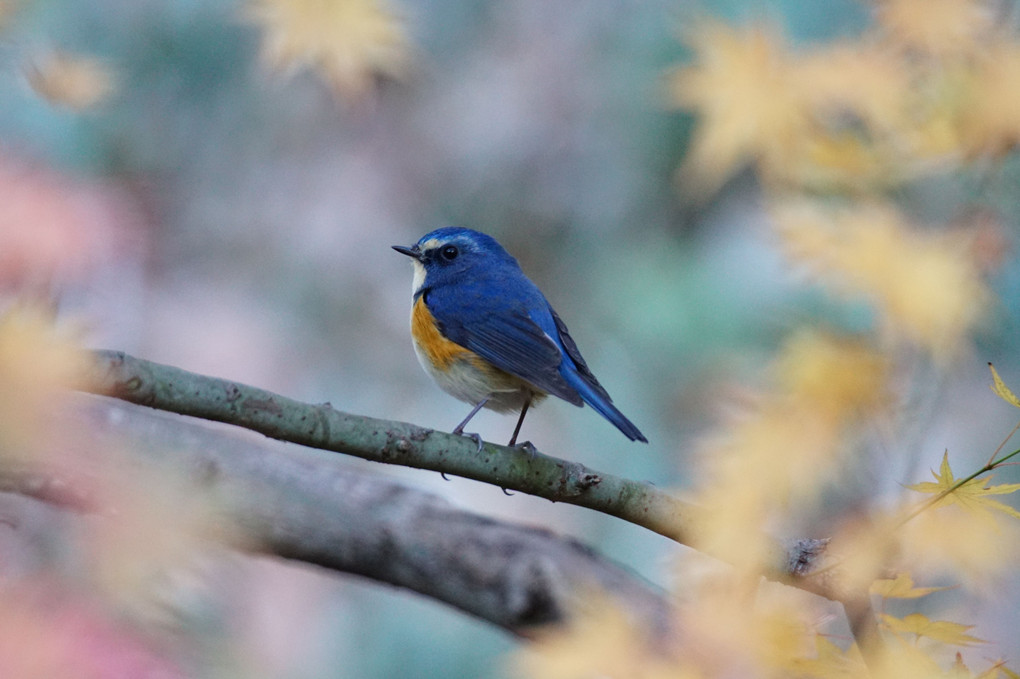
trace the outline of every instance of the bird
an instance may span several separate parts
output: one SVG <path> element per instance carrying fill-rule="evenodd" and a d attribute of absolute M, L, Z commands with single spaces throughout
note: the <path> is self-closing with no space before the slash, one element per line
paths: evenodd
<path fill-rule="evenodd" d="M 482 448 L 480 435 L 464 433 L 464 427 L 483 407 L 499 412 L 521 411 L 508 446 L 515 446 L 528 408 L 551 394 L 579 407 L 588 404 L 632 441 L 648 442 L 639 429 L 620 411 L 588 367 L 564 323 L 536 285 L 523 272 L 517 260 L 491 236 L 471 229 L 452 226 L 432 230 L 411 246 L 393 245 L 392 249 L 411 258 L 413 266 L 411 331 L 415 353 L 425 372 L 448 394 L 474 407 L 451 433 L 471 437 Z M 529 441 L 518 445 L 534 449 Z"/>

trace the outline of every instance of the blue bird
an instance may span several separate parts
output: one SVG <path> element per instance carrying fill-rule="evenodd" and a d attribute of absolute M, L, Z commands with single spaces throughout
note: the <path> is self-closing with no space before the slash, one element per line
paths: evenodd
<path fill-rule="evenodd" d="M 585 402 L 618 428 L 629 440 L 648 441 L 638 428 L 619 411 L 586 364 L 565 325 L 535 284 L 523 273 L 517 261 L 493 237 L 467 228 L 445 227 L 426 234 L 413 246 L 392 246 L 394 250 L 412 258 L 414 268 L 411 330 L 415 352 L 425 371 L 449 394 L 474 406 L 472 410 L 452 432 L 458 435 L 482 406 L 500 412 L 521 411 L 509 445 L 514 446 L 528 408 L 551 394 L 580 407 Z M 478 435 L 469 435 L 480 443 Z"/>

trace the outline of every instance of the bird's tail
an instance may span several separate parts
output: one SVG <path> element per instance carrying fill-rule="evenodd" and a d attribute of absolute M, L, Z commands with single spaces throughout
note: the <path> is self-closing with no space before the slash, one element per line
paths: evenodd
<path fill-rule="evenodd" d="M 566 369 L 560 371 L 564 378 L 578 393 L 585 402 L 618 428 L 628 439 L 647 443 L 647 439 L 631 421 L 614 406 L 611 399 L 602 387 L 597 382 L 593 385 L 580 374 L 573 370 Z"/>

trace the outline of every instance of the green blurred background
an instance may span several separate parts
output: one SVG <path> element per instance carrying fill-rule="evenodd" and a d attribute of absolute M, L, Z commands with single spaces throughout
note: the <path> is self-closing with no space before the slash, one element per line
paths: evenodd
<path fill-rule="evenodd" d="M 430 229 L 454 223 L 487 231 L 503 243 L 559 310 L 595 373 L 652 443 L 630 444 L 594 412 L 551 401 L 529 415 L 523 435 L 544 450 L 613 473 L 682 488 L 690 484 L 690 458 L 700 436 L 718 420 L 721 401 L 762 379 L 762 368 L 791 327 L 819 322 L 856 330 L 871 323 L 866 307 L 835 303 L 786 265 L 771 239 L 754 178 L 747 172 L 705 201 L 684 199 L 673 179 L 693 126 L 689 115 L 668 110 L 662 88 L 664 73 L 688 56 L 678 36 L 698 16 L 775 21 L 798 43 L 853 35 L 868 22 L 868 6 L 855 0 L 789 2 L 610 0 L 404 0 L 398 5 L 415 46 L 414 67 L 404 82 L 386 82 L 366 101 L 340 102 L 311 71 L 275 78 L 259 64 L 259 33 L 234 2 L 215 0 L 36 0 L 24 3 L 0 35 L 0 157 L 49 174 L 91 201 L 107 239 L 86 271 L 62 288 L 65 311 L 88 319 L 91 344 L 252 384 L 307 401 L 329 401 L 338 409 L 449 430 L 468 409 L 439 391 L 418 368 L 408 337 L 411 267 L 388 246 L 412 243 Z M 503 655 L 516 644 L 502 633 L 428 601 L 373 585 L 265 561 L 252 566 L 246 623 L 212 623 L 205 607 L 181 613 L 189 624 L 210 626 L 212 640 L 247 640 L 267 677 L 473 677 L 499 674 Z M 1007 381 L 1020 385 L 1018 279 L 1012 251 L 993 284 L 1002 297 L 974 347 L 947 371 L 915 382 L 907 399 L 918 418 L 856 483 L 892 493 L 936 464 L 946 447 L 964 463 L 983 461 L 1012 425 L 1014 415 L 988 392 L 984 362 L 994 360 Z M 638 528 L 588 512 L 425 472 L 360 465 L 432 490 L 473 511 L 551 527 L 583 541 L 667 587 L 679 547 Z M 101 57 L 116 74 L 117 88 L 108 100 L 83 113 L 54 108 L 25 85 L 24 67 L 34 54 L 53 48 Z M 1013 233 L 1017 225 L 1016 160 L 1006 163 L 991 194 L 972 177 L 945 177 L 911 188 L 900 198 L 938 213 L 984 193 Z M 996 583 L 1000 596 L 973 612 L 983 625 L 978 634 L 1015 650 L 1017 582 Z M 484 412 L 472 424 L 486 439 L 508 438 L 514 418 Z"/>

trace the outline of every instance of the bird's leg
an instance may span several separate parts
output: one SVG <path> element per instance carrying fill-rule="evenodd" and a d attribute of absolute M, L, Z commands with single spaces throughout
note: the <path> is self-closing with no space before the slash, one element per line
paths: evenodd
<path fill-rule="evenodd" d="M 452 433 L 456 435 L 463 435 L 475 441 L 478 447 L 478 452 L 482 452 L 483 444 L 481 437 L 478 433 L 470 433 L 466 434 L 462 431 L 466 425 L 491 398 L 490 394 L 477 403 L 469 413 L 454 429 Z"/>
<path fill-rule="evenodd" d="M 484 398 L 476 404 L 466 417 L 455 427 L 452 433 L 456 435 L 463 435 L 463 429 L 467 424 L 490 399 L 491 395 Z"/>
<path fill-rule="evenodd" d="M 510 440 L 507 446 L 515 446 L 516 440 L 521 428 L 532 399 L 532 395 L 529 391 L 525 397 L 522 409 L 517 423 Z"/>

